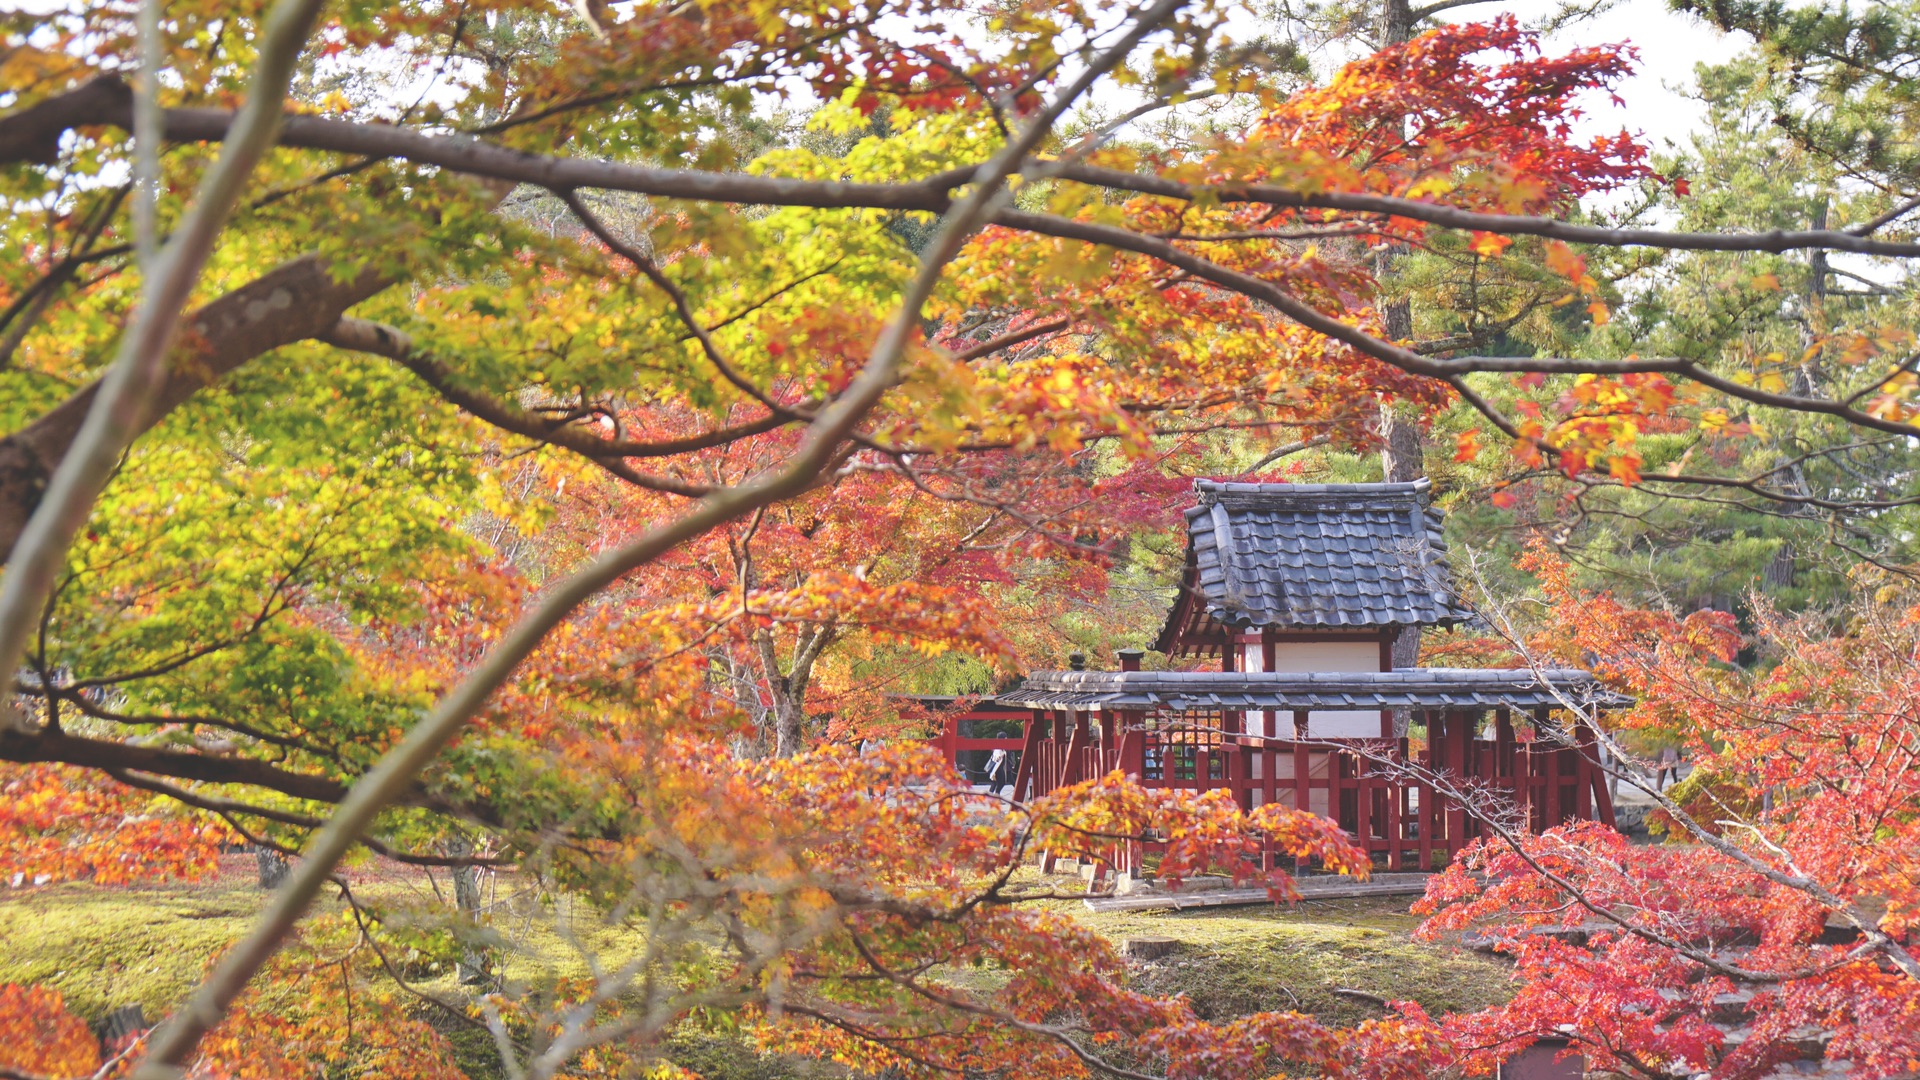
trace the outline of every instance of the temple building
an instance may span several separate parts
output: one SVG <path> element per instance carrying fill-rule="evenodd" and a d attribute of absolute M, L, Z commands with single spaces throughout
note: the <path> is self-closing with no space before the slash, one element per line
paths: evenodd
<path fill-rule="evenodd" d="M 1455 595 L 1439 515 L 1430 508 L 1428 482 L 1337 485 L 1224 483 L 1196 481 L 1197 505 L 1186 512 L 1188 539 L 1184 578 L 1155 646 L 1177 668 L 1199 660 L 1208 670 L 1141 671 L 1141 652 L 1122 651 L 1119 671 L 1064 670 L 1031 672 L 1021 687 L 950 718 L 943 743 L 964 768 L 963 753 L 1003 752 L 993 761 L 1020 800 L 1119 769 L 1148 785 L 1206 790 L 1226 787 L 1246 810 L 1275 801 L 1334 818 L 1389 868 L 1433 867 L 1489 828 L 1472 810 L 1501 802 L 1515 826 L 1537 830 L 1579 819 L 1613 820 L 1608 791 L 1588 722 L 1601 711 L 1628 703 L 1581 670 L 1394 668 L 1394 641 L 1403 633 L 1468 622 L 1474 615 Z M 1105 855 L 1116 869 L 1129 869 L 1144 851 Z M 964 737 L 990 722 L 993 746 Z"/>

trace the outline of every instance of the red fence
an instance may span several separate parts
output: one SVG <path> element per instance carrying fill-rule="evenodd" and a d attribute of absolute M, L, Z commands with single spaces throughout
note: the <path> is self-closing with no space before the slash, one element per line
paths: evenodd
<path fill-rule="evenodd" d="M 1197 790 L 1228 789 L 1244 810 L 1275 802 L 1333 818 L 1388 869 L 1434 869 L 1488 830 L 1488 824 L 1448 790 L 1467 794 L 1477 806 L 1499 805 L 1514 824 L 1534 832 L 1573 820 L 1613 820 L 1604 772 L 1597 767 L 1591 733 L 1576 724 L 1574 747 L 1543 739 L 1520 740 L 1508 711 L 1500 710 L 1482 738 L 1479 714 L 1457 711 L 1417 713 L 1427 728 L 1426 748 L 1413 753 L 1408 739 L 1286 740 L 1241 736 L 1238 714 L 1176 714 L 1035 712 L 1025 731 L 1014 796 L 1023 799 L 1119 769 L 1150 786 Z M 1120 870 L 1135 869 L 1154 846 L 1150 843 L 1093 855 Z M 1304 731 L 1306 715 L 1295 714 L 1295 732 Z M 1547 728 L 1545 712 L 1535 717 L 1536 732 Z M 1266 852 L 1260 861 L 1270 867 L 1278 853 Z"/>

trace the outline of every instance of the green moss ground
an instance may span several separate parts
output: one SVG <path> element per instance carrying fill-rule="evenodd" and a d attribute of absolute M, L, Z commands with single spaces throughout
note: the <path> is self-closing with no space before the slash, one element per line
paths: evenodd
<path fill-rule="evenodd" d="M 1173 955 L 1137 967 L 1140 988 L 1159 993 L 1185 993 L 1203 1016 L 1219 1019 L 1261 1010 L 1297 1008 L 1345 1025 L 1382 1014 L 1369 1000 L 1334 993 L 1338 989 L 1418 1001 L 1431 1012 L 1472 1009 L 1502 1000 L 1510 993 L 1506 966 L 1449 945 L 1414 942 L 1404 897 L 1361 900 L 1303 902 L 1292 907 L 1249 907 L 1103 915 L 1090 914 L 1079 902 L 1060 902 L 1058 906 L 1114 940 L 1146 935 L 1171 937 L 1181 944 Z M 245 873 L 230 873 L 200 884 L 119 888 L 74 884 L 0 892 L 0 982 L 54 985 L 80 1016 L 95 1020 L 114 1008 L 138 1003 L 150 1018 L 164 1015 L 185 997 L 214 953 L 241 934 L 265 898 Z M 826 1070 L 759 1054 L 736 1037 L 723 1034 L 687 1034 L 668 1048 L 670 1058 L 714 1080 L 766 1080 L 803 1074 L 826 1076 Z M 560 943 L 533 918 L 515 934 L 531 948 L 564 955 Z M 972 969 L 948 973 L 948 980 L 986 989 L 1004 980 L 1005 972 Z M 460 1056 L 477 1080 L 489 1072 L 491 1047 L 478 1042 Z M 422 891 L 416 884 L 386 883 L 369 888 L 392 899 Z M 457 992 L 449 976 L 430 987 L 445 997 Z"/>
<path fill-rule="evenodd" d="M 74 1013 L 95 1022 L 114 1009 L 138 1003 L 150 1020 L 165 1016 L 191 993 L 214 955 L 245 932 L 268 896 L 253 883 L 250 859 L 242 858 L 225 874 L 194 884 L 110 888 L 74 883 L 27 889 L 0 889 L 0 982 L 57 987 Z M 761 1053 L 739 1035 L 725 1032 L 678 1031 L 663 1050 L 666 1058 L 711 1080 L 799 1080 L 840 1075 L 820 1063 Z M 563 969 L 583 969 L 555 932 L 549 912 L 522 919 L 503 914 L 503 930 L 540 956 L 506 958 L 507 973 L 530 975 L 557 956 Z M 490 1035 L 424 1007 L 420 1014 L 452 1043 L 457 1063 L 473 1080 L 497 1080 L 503 1073 Z M 355 890 L 365 900 L 387 904 L 432 898 L 431 890 L 418 881 L 399 879 L 362 883 Z M 591 945 L 608 948 L 617 934 L 588 919 L 571 928 Z M 458 1000 L 461 991 L 450 973 L 415 984 L 443 1000 Z M 329 897 L 315 905 L 320 914 L 340 911 L 342 903 Z"/>
<path fill-rule="evenodd" d="M 1140 965 L 1137 986 L 1156 993 L 1186 993 L 1201 1016 L 1216 1020 L 1263 1010 L 1298 1009 L 1343 1026 L 1383 1014 L 1381 1007 L 1367 1000 L 1333 992 L 1344 988 L 1383 998 L 1414 1000 L 1433 1013 L 1474 1009 L 1506 1000 L 1511 995 L 1507 965 L 1455 946 L 1414 942 L 1410 933 L 1419 920 L 1407 913 L 1407 898 L 1370 898 L 1339 901 L 1304 901 L 1289 908 L 1268 906 L 1081 916 L 1103 934 L 1117 941 L 1132 936 L 1165 936 L 1181 943 L 1173 955 Z"/>
<path fill-rule="evenodd" d="M 75 883 L 25 890 L 0 890 L 0 983 L 43 984 L 59 988 L 73 1012 L 92 1020 L 115 1008 L 139 1003 L 150 1018 L 165 1015 L 198 981 L 210 957 L 244 931 L 247 919 L 260 908 L 260 891 L 223 883 L 131 888 L 105 888 Z"/>

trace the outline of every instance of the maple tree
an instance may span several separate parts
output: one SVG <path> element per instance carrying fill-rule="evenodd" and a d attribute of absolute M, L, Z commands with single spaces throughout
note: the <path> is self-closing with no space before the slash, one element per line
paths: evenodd
<path fill-rule="evenodd" d="M 425 866 L 517 865 L 652 927 L 640 946 L 587 983 L 482 1001 L 483 1021 L 527 1075 L 559 1075 L 586 1055 L 636 1052 L 696 1011 L 743 1016 L 772 1044 L 909 1073 L 985 1068 L 1032 1076 L 1145 1067 L 1192 1076 L 1302 1069 L 1422 1075 L 1437 1038 L 1416 1015 L 1337 1033 L 1293 1013 L 1203 1023 L 1184 1004 L 1131 992 L 1109 946 L 1030 908 L 1012 876 L 1025 854 L 1154 831 L 1171 839 L 1162 874 L 1245 869 L 1256 835 L 1337 869 L 1365 869 L 1328 821 L 1100 780 L 1022 807 L 978 807 L 925 753 L 808 748 L 808 692 L 828 643 L 846 648 L 825 703 L 857 719 L 880 683 L 850 673 L 883 648 L 1028 657 L 1053 645 L 1000 632 L 1000 588 L 1092 589 L 1110 539 L 1160 519 L 1178 490 L 1158 468 L 1183 439 L 1254 429 L 1371 448 L 1384 402 L 1426 418 L 1458 401 L 1486 422 L 1458 440 L 1571 476 L 1640 480 L 1641 433 L 1657 423 L 1723 428 L 1730 407 L 1812 412 L 1864 429 L 1905 436 L 1916 386 L 1893 376 L 1873 401 L 1731 377 L 1693 358 L 1489 356 L 1392 340 L 1376 311 L 1373 251 L 1397 244 L 1463 253 L 1529 301 L 1600 324 L 1612 307 L 1584 252 L 1621 246 L 1738 252 L 1820 249 L 1906 259 L 1915 247 L 1862 230 L 1678 233 L 1571 222 L 1581 196 L 1657 181 L 1632 138 L 1574 139 L 1572 115 L 1629 70 L 1617 46 L 1552 55 L 1511 19 L 1435 29 L 1289 95 L 1225 38 L 1231 12 L 1213 3 L 995 5 L 986 36 L 966 32 L 972 6 L 908 0 L 856 4 L 374 5 L 342 9 L 289 0 L 265 9 L 99 5 L 7 24 L 0 148 L 9 193 L 0 454 L 0 669 L 17 674 L 0 735 L 5 867 L 106 881 L 201 872 L 231 838 L 302 856 L 252 934 L 229 951 L 134 1074 L 279 1068 L 336 1021 L 324 979 L 290 1012 L 255 1007 L 247 987 L 282 951 L 343 860 L 374 855 Z M 1063 117 L 1099 86 L 1162 110 L 1202 92 L 1246 99 L 1258 113 L 1245 129 L 1174 149 L 1063 132 Z M 802 93 L 819 102 L 806 137 L 743 148 L 775 100 Z M 964 994 L 922 976 L 937 965 L 975 961 L 1021 972 L 995 995 Z M 72 1026 L 42 990 L 7 990 L 22 1023 Z M 369 1058 L 417 1049 L 395 1028 L 364 1043 Z M 1883 347 L 1870 340 L 1846 361 L 1866 372 Z M 751 694 L 713 687 L 751 665 Z M 348 940 L 379 943 L 377 911 Z M 80 1058 L 8 1066 L 85 1071 Z"/>
<path fill-rule="evenodd" d="M 1802 1057 L 1809 1041 L 1862 1077 L 1908 1075 L 1920 1057 L 1910 1018 L 1920 1000 L 1912 933 L 1917 905 L 1913 700 L 1916 616 L 1909 584 L 1858 596 L 1838 637 L 1825 616 L 1781 614 L 1758 600 L 1752 634 L 1743 634 L 1727 612 L 1701 611 L 1682 617 L 1575 590 L 1571 566 L 1543 544 L 1528 556 L 1547 615 L 1524 626 L 1500 617 L 1507 645 L 1523 662 L 1582 656 L 1615 685 L 1631 689 L 1638 701 L 1609 724 L 1614 761 L 1633 762 L 1630 740 L 1680 741 L 1694 766 L 1690 778 L 1667 793 L 1631 769 L 1619 774 L 1655 802 L 1655 827 L 1677 843 L 1641 846 L 1599 823 L 1579 823 L 1529 837 L 1489 791 L 1449 786 L 1499 828 L 1432 882 L 1417 909 L 1430 915 L 1422 934 L 1473 930 L 1515 960 L 1519 991 L 1510 1003 L 1481 1012 L 1432 1018 L 1411 1007 L 1402 1014 L 1430 1037 L 1431 1063 L 1482 1071 L 1539 1038 L 1565 1039 L 1591 1066 L 1634 1076 L 1762 1077 Z M 1762 653 L 1763 664 L 1733 664 L 1742 648 Z M 1559 732 L 1535 728 L 1532 738 L 1556 739 Z"/>

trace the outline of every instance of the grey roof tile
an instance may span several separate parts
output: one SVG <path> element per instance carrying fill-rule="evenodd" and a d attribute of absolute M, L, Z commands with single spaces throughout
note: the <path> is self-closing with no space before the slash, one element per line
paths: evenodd
<path fill-rule="evenodd" d="M 1453 594 L 1439 515 L 1428 506 L 1428 483 L 1334 485 L 1230 483 L 1203 480 L 1194 482 L 1199 505 L 1187 511 L 1192 582 L 1208 617 L 1235 628 L 1368 627 L 1451 624 L 1471 616 Z M 1159 647 L 1168 648 L 1177 629 L 1169 624 Z"/>

